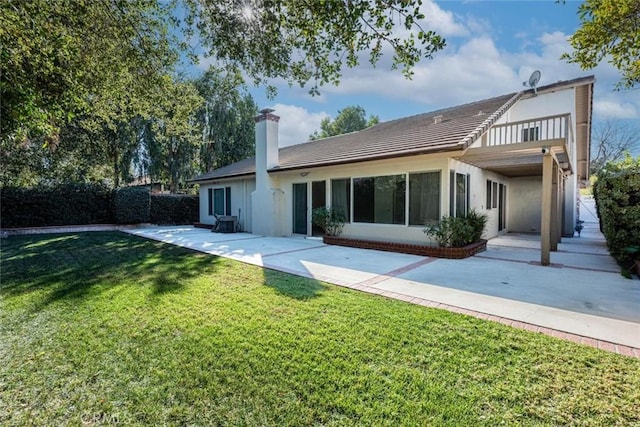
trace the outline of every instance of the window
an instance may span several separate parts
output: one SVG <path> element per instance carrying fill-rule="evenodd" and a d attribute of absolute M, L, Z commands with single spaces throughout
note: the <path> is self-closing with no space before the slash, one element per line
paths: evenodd
<path fill-rule="evenodd" d="M 486 209 L 488 210 L 492 209 L 492 182 L 491 180 L 487 180 L 486 183 Z"/>
<path fill-rule="evenodd" d="M 226 187 L 225 190 L 225 214 L 229 216 L 231 215 L 231 187 Z"/>
<path fill-rule="evenodd" d="M 231 187 L 221 188 L 209 189 L 209 215 L 231 215 Z"/>
<path fill-rule="evenodd" d="M 224 188 L 217 188 L 213 190 L 214 192 L 214 214 L 219 215 L 225 215 L 224 203 L 225 201 L 225 192 Z"/>
<path fill-rule="evenodd" d="M 331 181 L 331 205 L 332 209 L 336 210 L 340 210 L 345 214 L 346 222 L 350 222 L 350 200 L 351 196 L 350 191 L 350 179 L 336 179 Z"/>
<path fill-rule="evenodd" d="M 492 206 L 493 208 L 497 208 L 498 206 L 498 183 L 496 182 L 492 182 L 493 189 L 492 190 Z"/>
<path fill-rule="evenodd" d="M 458 173 L 454 171 L 450 171 L 450 215 L 458 217 L 466 216 L 469 207 L 470 197 L 469 191 L 470 175 L 466 174 Z"/>
<path fill-rule="evenodd" d="M 487 180 L 486 201 L 486 209 L 498 208 L 498 182 L 493 181 L 491 180 Z"/>
<path fill-rule="evenodd" d="M 391 175 L 386 176 L 359 178 L 354 178 L 353 181 L 354 198 L 353 203 L 353 213 L 355 222 L 391 224 L 405 224 L 405 215 L 406 179 L 405 175 Z"/>
<path fill-rule="evenodd" d="M 409 174 L 409 225 L 425 225 L 433 222 L 437 222 L 440 218 L 440 171 L 436 172 Z"/>
<path fill-rule="evenodd" d="M 539 127 L 535 126 L 536 127 L 531 127 L 522 129 L 522 140 L 523 142 L 540 140 L 539 139 Z"/>

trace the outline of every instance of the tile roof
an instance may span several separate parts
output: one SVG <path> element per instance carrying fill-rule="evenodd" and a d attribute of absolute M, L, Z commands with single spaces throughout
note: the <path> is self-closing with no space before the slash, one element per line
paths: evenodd
<path fill-rule="evenodd" d="M 522 93 L 512 93 L 506 95 L 449 108 L 381 123 L 361 131 L 313 141 L 279 149 L 279 165 L 270 172 L 358 162 L 436 152 L 462 149 L 487 128 L 518 99 Z M 192 182 L 251 175 L 255 173 L 255 161 L 253 157 L 192 178 Z M 440 121 L 435 120 L 437 116 L 442 116 Z"/>

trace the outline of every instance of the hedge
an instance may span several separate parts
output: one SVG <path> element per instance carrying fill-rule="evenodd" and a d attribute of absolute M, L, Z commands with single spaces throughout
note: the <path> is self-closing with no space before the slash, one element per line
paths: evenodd
<path fill-rule="evenodd" d="M 4 187 L 0 189 L 0 227 L 6 228 L 99 224 L 135 224 L 140 223 L 171 224 L 187 224 L 197 222 L 199 214 L 199 198 L 195 196 L 173 195 L 151 195 L 147 187 L 129 187 L 113 190 L 103 185 L 91 184 L 67 184 L 62 186 L 29 188 Z"/>
<path fill-rule="evenodd" d="M 127 224 L 150 223 L 150 193 L 148 187 L 125 187 L 114 190 L 113 205 L 115 221 L 119 224 Z"/>
<path fill-rule="evenodd" d="M 190 224 L 199 221 L 199 196 L 152 194 L 150 208 L 151 222 L 155 224 Z"/>
<path fill-rule="evenodd" d="M 95 224 L 113 223 L 114 219 L 112 207 L 112 191 L 107 186 L 96 184 L 68 184 L 54 187 L 38 187 L 29 189 L 13 187 L 5 187 L 0 190 L 0 226 L 4 228 L 70 225 Z"/>
<path fill-rule="evenodd" d="M 640 259 L 640 156 L 635 160 L 628 156 L 625 160 L 617 163 L 609 164 L 599 173 L 597 181 L 594 185 L 594 195 L 600 220 L 601 229 L 605 237 L 610 253 L 625 270 L 630 270 L 635 259 Z"/>

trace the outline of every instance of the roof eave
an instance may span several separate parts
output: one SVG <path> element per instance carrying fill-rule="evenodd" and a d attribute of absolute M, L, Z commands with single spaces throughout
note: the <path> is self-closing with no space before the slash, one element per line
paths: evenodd
<path fill-rule="evenodd" d="M 280 167 L 269 169 L 267 173 L 275 173 L 323 167 L 336 166 L 358 163 L 392 159 L 414 156 L 419 155 L 434 154 L 448 152 L 460 151 L 458 144 L 447 144 L 442 146 L 429 148 L 423 148 L 415 150 L 408 150 L 402 153 L 385 154 L 363 158 L 343 160 L 312 164 L 301 165 L 297 165 L 289 167 Z"/>
<path fill-rule="evenodd" d="M 478 138 L 484 133 L 507 111 L 523 96 L 524 92 L 520 91 L 513 96 L 479 125 L 456 145 L 458 145 L 460 149 L 466 149 Z"/>
<path fill-rule="evenodd" d="M 242 178 L 246 177 L 255 176 L 255 172 L 250 172 L 252 173 L 246 173 L 227 175 L 211 177 L 196 179 L 187 180 L 186 182 L 189 183 L 202 183 L 210 181 L 216 181 L 235 178 Z"/>

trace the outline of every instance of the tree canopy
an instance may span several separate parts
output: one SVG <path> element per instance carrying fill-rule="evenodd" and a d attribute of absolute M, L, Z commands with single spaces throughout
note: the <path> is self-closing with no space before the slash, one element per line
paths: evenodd
<path fill-rule="evenodd" d="M 202 127 L 202 148 L 200 154 L 201 165 L 204 172 L 217 168 L 251 157 L 255 152 L 255 141 L 254 118 L 258 112 L 258 108 L 250 94 L 240 91 L 241 85 L 238 75 L 225 73 L 219 70 L 210 69 L 195 82 L 200 94 L 204 99 L 204 103 L 197 113 L 198 120 Z"/>
<path fill-rule="evenodd" d="M 76 115 L 90 111 L 97 114 L 108 112 L 114 102 L 120 104 L 124 102 L 135 109 L 141 108 L 138 104 L 158 82 L 160 77 L 171 69 L 178 57 L 175 41 L 168 31 L 171 7 L 152 0 L 104 1 L 89 1 L 10 0 L 0 2 L 0 106 L 2 139 L 22 140 L 43 135 L 48 143 L 56 143 L 60 127 Z"/>
<path fill-rule="evenodd" d="M 291 0 L 105 0 L 85 1 L 7 0 L 0 2 L 0 153 L 3 163 L 0 184 L 38 185 L 66 180 L 106 180 L 117 186 L 131 181 L 137 174 L 146 173 L 171 182 L 172 191 L 191 173 L 218 167 L 249 156 L 253 150 L 253 122 L 256 106 L 251 97 L 241 92 L 242 75 L 260 84 L 279 79 L 305 86 L 315 95 L 323 84 L 338 84 L 344 68 L 357 66 L 362 59 L 376 65 L 384 55 L 390 56 L 392 68 L 398 68 L 409 78 L 413 67 L 421 58 L 429 58 L 446 44 L 442 37 L 421 27 L 420 0 L 349 0 L 305 1 Z M 216 69 L 195 82 L 180 77 L 176 66 L 182 58 L 193 56 L 186 44 L 195 39 L 215 62 Z M 378 121 L 366 120 L 360 106 L 351 111 L 347 109 L 333 122 L 327 121 L 323 130 L 332 134 L 355 131 Z"/>
<path fill-rule="evenodd" d="M 379 123 L 379 118 L 376 116 L 370 116 L 367 120 L 365 109 L 357 105 L 355 106 L 349 106 L 339 111 L 335 119 L 333 120 L 326 116 L 320 123 L 320 132 L 317 131 L 310 135 L 310 139 L 312 140 L 334 136 L 357 131 L 365 129 Z"/>
<path fill-rule="evenodd" d="M 577 63 L 584 69 L 595 68 L 604 58 L 621 72 L 622 78 L 617 87 L 631 88 L 640 82 L 640 0 L 586 0 L 579 6 L 578 13 L 582 25 L 569 40 L 574 52 L 564 54 L 563 58 L 570 62 Z"/>
<path fill-rule="evenodd" d="M 303 86 L 312 81 L 310 93 L 318 93 L 318 86 L 328 83 L 338 84 L 344 66 L 353 68 L 359 64 L 363 54 L 373 66 L 380 60 L 386 47 L 392 50 L 393 68 L 401 67 L 404 76 L 411 77 L 412 68 L 421 58 L 429 58 L 445 46 L 445 40 L 434 32 L 423 29 L 420 24 L 424 17 L 420 10 L 421 0 L 389 0 L 385 1 L 355 0 L 346 1 L 340 0 L 310 1 L 288 0 L 240 1 L 236 0 L 184 0 L 190 12 L 189 21 L 197 25 L 201 41 L 208 51 L 208 55 L 232 67 L 242 69 L 258 83 L 273 78 L 283 78 L 291 84 L 296 83 Z"/>

